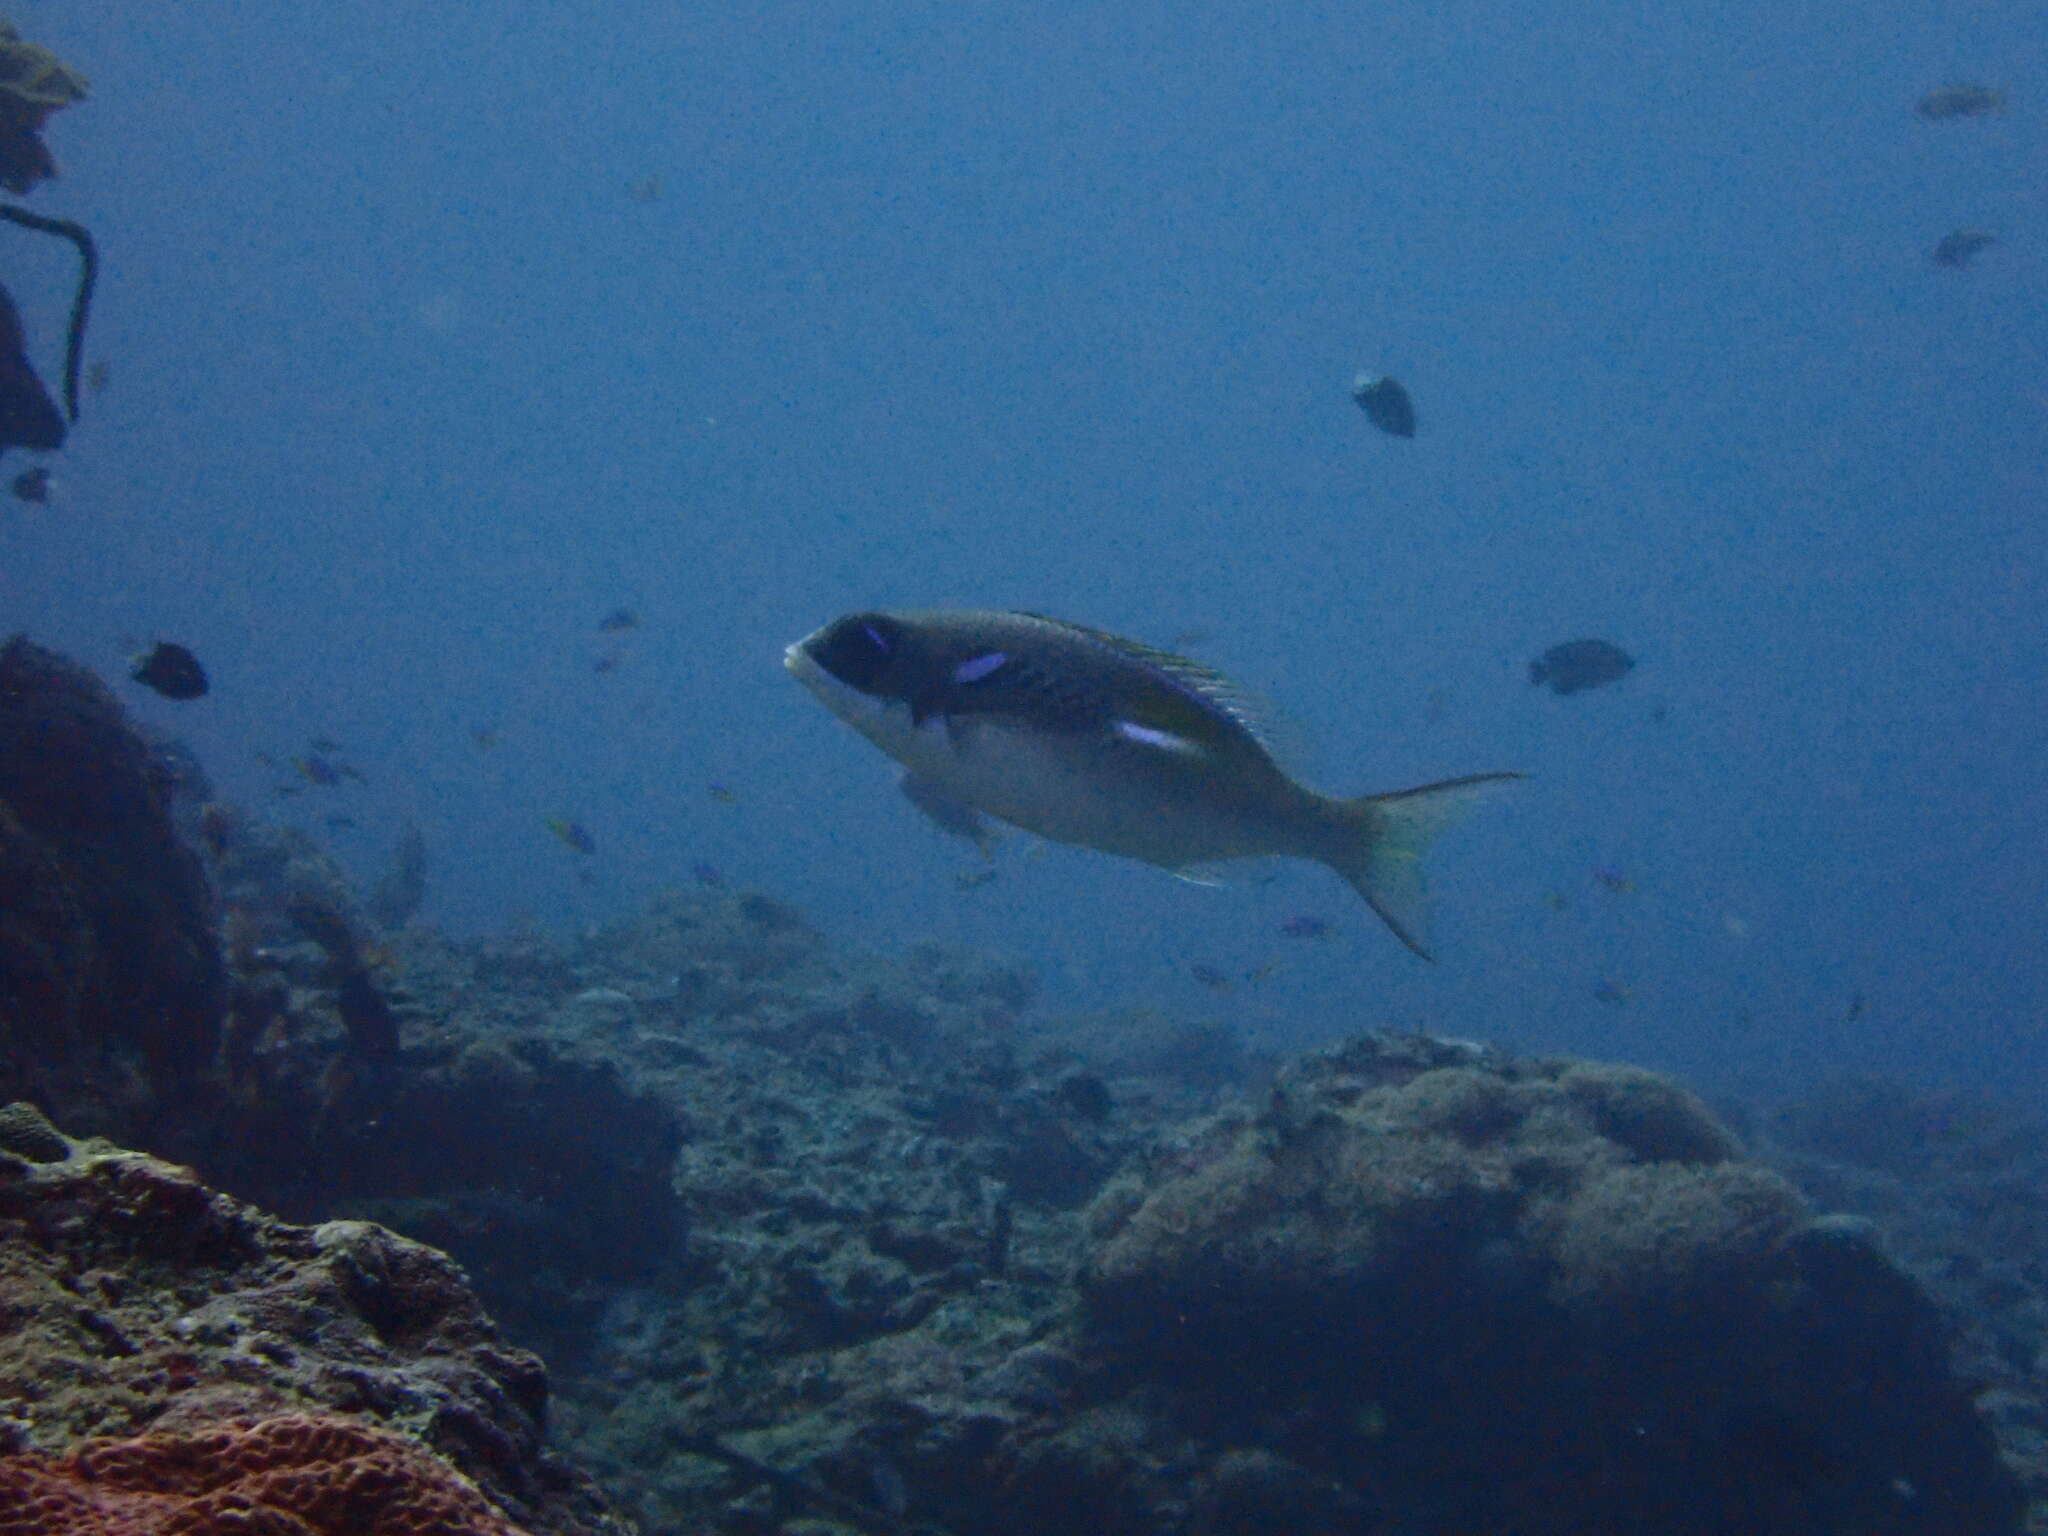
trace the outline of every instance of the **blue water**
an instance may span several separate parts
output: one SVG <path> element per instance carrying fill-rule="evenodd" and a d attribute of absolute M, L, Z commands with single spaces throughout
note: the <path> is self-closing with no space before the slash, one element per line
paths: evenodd
<path fill-rule="evenodd" d="M 91 225 L 107 255 L 88 353 L 109 371 L 56 467 L 51 506 L 0 503 L 0 621 L 119 675 L 131 640 L 179 638 L 210 665 L 215 693 L 183 707 L 122 684 L 137 714 L 190 740 L 228 794 L 315 830 L 369 877 L 408 817 L 425 829 L 435 874 L 427 917 L 460 931 L 602 923 L 705 862 L 853 942 L 889 949 L 930 937 L 1015 955 L 1061 1007 L 1131 1002 L 1228 1017 L 1276 1047 L 1385 1023 L 1674 1067 L 1710 1085 L 1776 1090 L 1846 1066 L 2027 1089 L 2048 1069 L 2042 789 L 2048 240 L 2037 171 L 2048 158 L 2047 16 L 2028 4 L 1555 5 L 847 4 L 257 7 L 185 0 L 103 7 L 18 4 L 16 24 L 90 75 L 94 94 L 49 127 L 64 175 L 30 203 Z M 782 645 L 850 608 L 931 604 L 1030 607 L 1155 641 L 1208 630 L 1196 653 L 1277 699 L 1314 739 L 1310 778 L 1347 794 L 1505 768 L 1534 776 L 1449 837 L 1434 856 L 1439 965 L 1416 961 L 1325 871 L 1298 865 L 1209 891 L 1097 855 L 1009 840 L 993 883 L 894 793 L 892 767 L 782 675 Z M 52 372 L 70 280 L 64 248 L 11 230 L 5 271 Z M 1606 636 L 1640 658 L 1620 686 L 1566 699 L 1527 686 L 1527 659 L 1575 635 Z M 1358 369 L 1395 372 L 1419 404 L 1416 441 L 1378 435 L 1346 396 Z M 2004 115 L 1931 125 L 1910 111 L 1922 90 L 1958 78 L 2008 87 Z M 368 782 L 275 798 L 311 736 L 335 737 Z M 1966 272 L 1930 266 L 1933 241 L 1966 223 L 2002 237 Z M 1241 973 L 1278 959 L 1266 981 L 1212 993 L 1189 966 Z M 548 816 L 579 820 L 598 846 L 586 859 L 549 834 Z M 643 620 L 619 645 L 596 625 L 621 604 Z M 1280 935 L 1302 913 L 1336 924 L 1327 941 Z"/>

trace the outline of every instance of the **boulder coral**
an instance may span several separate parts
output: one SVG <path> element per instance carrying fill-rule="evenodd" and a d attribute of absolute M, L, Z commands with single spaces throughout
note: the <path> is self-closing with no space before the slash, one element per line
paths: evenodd
<path fill-rule="evenodd" d="M 1453 1042 L 1372 1036 L 1303 1059 L 1282 1072 L 1262 1113 L 1227 1116 L 1156 1151 L 1149 1174 L 1104 1192 L 1094 1215 L 1102 1241 L 1083 1278 L 1086 1341 L 1114 1378 L 1168 1406 L 1161 1421 L 1219 1444 L 1265 1444 L 1317 1485 L 1400 1515 L 1412 1530 L 1748 1532 L 1999 1533 L 2017 1530 L 2018 1490 L 1961 1389 L 1951 1381 L 1933 1305 L 1856 1224 L 1815 1218 L 1783 1178 L 1742 1158 L 1736 1141 L 1694 1096 L 1646 1071 L 1554 1061 L 1519 1061 Z M 1292 1473 L 1219 1485 L 1213 1499 L 1239 1507 L 1261 1486 L 1304 1486 Z"/>

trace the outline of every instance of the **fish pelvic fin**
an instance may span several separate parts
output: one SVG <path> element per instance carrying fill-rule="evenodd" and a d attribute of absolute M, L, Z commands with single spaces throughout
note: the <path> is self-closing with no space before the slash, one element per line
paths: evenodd
<path fill-rule="evenodd" d="M 1403 943 L 1424 960 L 1435 960 L 1430 948 L 1429 896 L 1421 858 L 1439 835 L 1505 784 L 1524 777 L 1517 773 L 1493 773 L 1441 781 L 1404 790 L 1337 801 L 1334 806 L 1340 831 L 1323 860 L 1343 876 Z"/>

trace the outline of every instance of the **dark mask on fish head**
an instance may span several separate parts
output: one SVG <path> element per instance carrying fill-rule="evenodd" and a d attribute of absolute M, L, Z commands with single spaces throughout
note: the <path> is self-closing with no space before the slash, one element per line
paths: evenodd
<path fill-rule="evenodd" d="M 914 672 L 912 633 L 899 621 L 878 613 L 854 614 L 835 622 L 806 647 L 813 661 L 841 683 L 863 694 L 881 697 L 904 697 L 909 692 L 907 685 Z"/>

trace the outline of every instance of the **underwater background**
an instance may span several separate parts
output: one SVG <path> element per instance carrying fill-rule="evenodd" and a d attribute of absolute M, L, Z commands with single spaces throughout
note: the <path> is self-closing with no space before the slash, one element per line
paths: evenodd
<path fill-rule="evenodd" d="M 2048 1532 L 2048 1167 L 2041 588 L 2048 465 L 2039 7 L 1510 8 L 1037 5 L 16 8 L 0 32 L 1 206 L 28 363 L 0 322 L 0 918 L 0 1528 L 35 1536 L 276 1526 L 319 1536 L 1256 1536 L 1334 1530 L 1373 1536 L 2031 1536 Z M 1432 849 L 1435 964 L 1412 955 L 1332 871 L 1300 862 L 1226 868 L 1220 889 L 1013 830 L 984 853 L 897 792 L 897 768 L 784 673 L 784 647 L 848 613 L 939 606 L 1037 611 L 1187 654 L 1275 703 L 1289 767 L 1331 795 L 1520 773 Z M 69 438 L 43 387 L 57 385 L 86 228 L 102 258 Z M 1013 665 L 1007 629 L 938 658 L 961 690 Z M 833 675 L 897 661 L 883 632 L 852 623 Z M 1018 647 L 1018 691 L 1071 685 Z M 1117 700 L 1132 741 L 1166 721 Z"/>
<path fill-rule="evenodd" d="M 44 506 L 8 505 L 0 595 L 8 626 L 111 672 L 155 637 L 191 645 L 215 681 L 194 705 L 122 688 L 134 713 L 189 743 L 223 794 L 304 825 L 368 880 L 409 820 L 426 835 L 430 920 L 457 933 L 582 926 L 630 912 L 692 871 L 787 899 L 832 936 L 885 949 L 930 937 L 1010 955 L 1065 1009 L 1138 1001 L 1217 1016 L 1279 1050 L 1382 1024 L 1675 1069 L 1706 1088 L 1775 1094 L 1843 1069 L 2030 1091 L 2044 1073 L 2043 506 L 2047 400 L 2038 6 L 1822 3 L 1663 7 L 824 4 L 270 7 L 16 5 L 14 22 L 88 68 L 94 93 L 53 135 L 65 174 L 37 204 L 92 226 L 106 255 L 87 356 L 105 365 Z M 1527 772 L 1433 856 L 1439 965 L 1415 961 L 1327 871 L 1289 864 L 1210 891 L 1087 852 L 1007 840 L 993 879 L 893 791 L 894 769 L 781 674 L 781 647 L 844 611 L 933 604 L 1031 608 L 1187 650 L 1276 700 L 1312 740 L 1307 780 L 1347 795 L 1493 769 Z M 1529 659 L 1580 634 L 1613 640 L 1638 660 L 1620 684 L 1565 698 L 1527 683 Z M 8 272 L 41 356 L 61 337 L 70 258 L 16 238 Z M 1403 379 L 1422 418 L 1412 442 L 1377 434 L 1346 394 L 1360 369 Z M 2011 86 L 2011 109 L 1958 123 L 1917 118 L 1915 97 L 1956 78 Z M 289 765 L 313 737 L 339 742 L 362 781 L 307 787 Z M 1933 242 L 1960 224 L 2000 236 L 1966 271 L 1930 264 Z M 590 855 L 550 834 L 550 817 L 587 829 Z M 1281 931 L 1303 914 L 1330 922 L 1323 940 Z"/>

